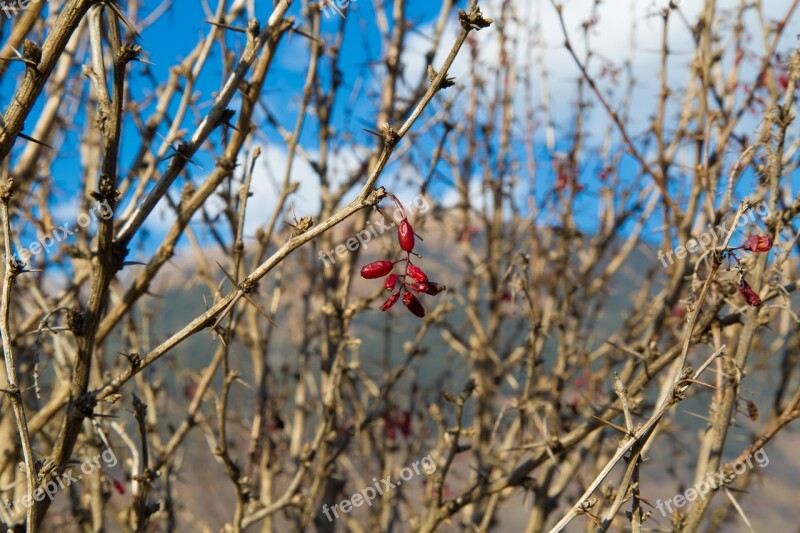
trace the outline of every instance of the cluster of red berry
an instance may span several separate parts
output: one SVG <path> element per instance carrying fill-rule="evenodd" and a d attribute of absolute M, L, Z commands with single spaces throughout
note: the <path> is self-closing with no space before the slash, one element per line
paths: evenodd
<path fill-rule="evenodd" d="M 733 258 L 739 264 L 738 258 L 733 252 L 734 250 L 745 249 L 755 253 L 759 253 L 768 252 L 772 247 L 772 238 L 768 235 L 755 235 L 747 238 L 742 245 L 737 248 L 732 248 L 725 251 L 727 256 Z M 761 305 L 762 301 L 758 294 L 749 284 L 744 278 L 744 274 L 740 268 L 739 273 L 738 290 L 747 304 L 753 307 L 757 307 Z"/>
<path fill-rule="evenodd" d="M 402 219 L 398 228 L 398 239 L 401 249 L 406 253 L 405 258 L 395 261 L 383 260 L 370 263 L 362 267 L 360 272 L 362 277 L 366 279 L 376 279 L 386 277 L 384 286 L 387 291 L 394 291 L 400 281 L 400 286 L 396 293 L 392 294 L 380 307 L 381 311 L 389 310 L 402 296 L 403 303 L 415 316 L 424 317 L 425 309 L 413 292 L 435 295 L 443 291 L 446 287 L 437 283 L 430 281 L 424 271 L 412 263 L 410 258 L 411 254 L 418 256 L 413 250 L 415 245 L 415 234 L 412 227 L 405 214 L 404 207 L 396 197 L 390 193 L 391 198 L 397 205 L 402 214 Z M 395 264 L 405 262 L 404 273 L 399 275 L 392 272 Z"/>
<path fill-rule="evenodd" d="M 385 424 L 386 437 L 391 441 L 396 439 L 398 430 L 407 439 L 411 434 L 411 412 L 407 410 L 400 411 L 396 406 L 392 406 L 387 410 L 385 411 L 383 417 Z"/>

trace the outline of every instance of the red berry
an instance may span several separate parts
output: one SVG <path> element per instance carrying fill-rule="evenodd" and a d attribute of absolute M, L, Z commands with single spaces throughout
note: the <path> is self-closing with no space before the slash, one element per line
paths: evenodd
<path fill-rule="evenodd" d="M 394 428 L 394 422 L 388 411 L 383 414 L 385 425 L 386 435 L 389 440 L 394 440 L 396 435 Z"/>
<path fill-rule="evenodd" d="M 747 304 L 753 307 L 757 307 L 761 305 L 762 301 L 760 297 L 744 279 L 741 279 L 739 283 L 739 291 L 742 296 Z"/>
<path fill-rule="evenodd" d="M 118 480 L 114 479 L 112 482 L 112 484 L 114 488 L 120 495 L 124 495 L 125 493 L 125 489 L 124 485 L 120 482 Z"/>
<path fill-rule="evenodd" d="M 393 267 L 393 262 L 386 260 L 381 261 L 376 261 L 368 264 L 362 267 L 360 272 L 362 277 L 369 279 L 374 279 L 383 277 L 390 273 Z"/>
<path fill-rule="evenodd" d="M 385 312 L 386 311 L 392 307 L 398 300 L 400 296 L 400 292 L 398 290 L 398 292 L 392 295 L 381 305 L 380 309 Z"/>
<path fill-rule="evenodd" d="M 768 235 L 754 235 L 746 239 L 742 246 L 742 247 L 751 251 L 752 252 L 765 252 L 770 250 L 772 246 L 772 238 Z"/>
<path fill-rule="evenodd" d="M 404 437 L 409 437 L 411 433 L 411 414 L 408 410 L 402 412 L 402 418 L 398 418 L 397 421 L 400 430 Z"/>
<path fill-rule="evenodd" d="M 415 265 L 409 263 L 407 270 L 408 275 L 413 279 L 418 282 L 423 283 L 427 282 L 428 277 L 420 268 Z"/>
<path fill-rule="evenodd" d="M 386 278 L 384 286 L 387 291 L 391 291 L 395 288 L 398 278 L 399 277 L 395 274 L 391 274 Z"/>
<path fill-rule="evenodd" d="M 412 293 L 408 291 L 404 291 L 403 296 L 403 304 L 415 315 L 421 318 L 425 316 L 425 309 L 417 298 Z"/>
<path fill-rule="evenodd" d="M 414 232 L 412 226 L 405 217 L 401 222 L 398 229 L 398 239 L 401 249 L 408 252 L 414 249 Z"/>
<path fill-rule="evenodd" d="M 437 283 L 428 281 L 430 282 L 418 283 L 414 283 L 409 285 L 412 291 L 420 293 L 424 293 L 428 294 L 435 295 L 441 292 L 446 289 L 446 287 Z"/>

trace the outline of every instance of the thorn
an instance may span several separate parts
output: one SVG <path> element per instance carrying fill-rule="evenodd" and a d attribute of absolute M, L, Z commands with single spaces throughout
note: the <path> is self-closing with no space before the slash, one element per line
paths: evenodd
<path fill-rule="evenodd" d="M 222 344 L 227 348 L 228 346 L 223 336 L 214 328 L 212 328 L 212 334 L 216 334 L 219 338 Z"/>
<path fill-rule="evenodd" d="M 159 163 L 165 161 L 169 160 L 179 154 L 183 159 L 199 168 L 202 171 L 202 167 L 190 158 L 184 154 L 162 135 L 158 132 L 155 133 L 164 141 L 174 153 L 168 156 L 165 156 L 158 161 Z"/>
<path fill-rule="evenodd" d="M 225 24 L 215 22 L 210 20 L 204 21 L 214 26 L 218 27 L 239 33 L 246 33 L 247 31 L 246 29 L 239 27 L 232 26 Z"/>
<path fill-rule="evenodd" d="M 641 496 L 641 493 L 638 497 L 638 500 L 646 504 L 652 508 L 656 508 L 655 507 L 648 499 Z"/>
<path fill-rule="evenodd" d="M 364 131 L 382 139 L 383 139 L 383 134 L 380 133 L 374 130 L 369 129 L 365 128 L 362 128 Z"/>
<path fill-rule="evenodd" d="M 230 122 L 226 122 L 224 125 L 240 133 L 241 134 L 243 134 L 243 132 L 237 127 L 231 123 Z"/>
<path fill-rule="evenodd" d="M 603 419 L 594 415 L 591 415 L 594 419 L 614 429 L 627 436 L 631 433 L 626 429 L 609 421 Z"/>
<path fill-rule="evenodd" d="M 54 150 L 54 148 L 48 144 L 38 140 L 25 134 L 20 132 L 18 136 L 24 139 L 34 143 L 48 148 Z"/>
<path fill-rule="evenodd" d="M 217 327 L 220 323 L 231 310 L 242 296 L 244 294 L 240 291 L 234 298 L 228 306 L 222 311 L 220 315 L 211 327 L 212 332 L 219 334 L 216 330 Z M 223 344 L 225 344 L 224 341 L 223 339 Z"/>
<path fill-rule="evenodd" d="M 607 340 L 604 342 L 610 345 L 641 360 L 645 359 L 644 356 L 629 348 L 618 344 L 609 340 Z"/>
<path fill-rule="evenodd" d="M 717 387 L 713 385 L 706 383 L 705 382 L 692 379 L 687 379 L 686 381 L 690 383 L 693 383 L 702 386 L 706 387 L 713 390 L 717 390 Z"/>
<path fill-rule="evenodd" d="M 37 67 L 37 63 L 32 60 L 27 58 L 14 47 L 9 44 L 9 46 L 14 52 L 17 57 L 16 59 L 11 58 L 7 60 L 17 60 L 22 62 L 31 67 L 38 72 Z"/>
<path fill-rule="evenodd" d="M 272 319 L 270 315 L 257 304 L 248 294 L 244 294 L 245 299 L 255 307 L 259 312 L 261 314 L 266 318 L 276 327 L 278 327 L 277 323 Z"/>
<path fill-rule="evenodd" d="M 323 43 L 320 39 L 314 37 L 308 33 L 302 30 L 295 26 L 295 27 L 290 28 L 290 31 L 298 34 L 311 40 L 320 44 L 324 44 Z"/>
<path fill-rule="evenodd" d="M 217 261 L 215 261 L 216 263 L 225 275 L 231 282 L 235 287 L 239 287 L 239 285 L 235 278 L 230 274 L 229 274 L 223 266 Z"/>
<path fill-rule="evenodd" d="M 0 60 L 5 61 L 19 61 L 25 63 L 25 64 L 35 68 L 35 63 L 31 60 L 24 58 L 12 58 L 0 57 Z"/>
<path fill-rule="evenodd" d="M 109 0 L 103 3 L 112 10 L 134 34 L 141 42 L 143 40 L 141 36 L 131 22 L 127 18 L 120 9 L 120 8 L 113 3 L 113 0 Z"/>
<path fill-rule="evenodd" d="M 235 298 L 231 305 L 235 303 L 240 297 L 243 297 L 250 303 L 266 318 L 275 326 L 277 327 L 277 325 L 268 313 L 264 310 L 246 293 L 242 289 L 239 283 L 235 280 L 231 274 L 230 275 L 218 261 L 217 264 L 226 276 L 233 284 L 236 287 L 241 291 L 241 295 Z M 218 323 L 223 317 L 219 317 L 221 318 L 216 322 Z M 225 312 L 227 315 L 227 307 Z"/>
<path fill-rule="evenodd" d="M 694 413 L 690 411 L 682 411 L 685 413 L 690 416 L 694 417 L 710 424 L 713 424 L 712 420 L 709 418 L 696 413 Z"/>
<path fill-rule="evenodd" d="M 255 390 L 251 385 L 247 383 L 243 380 L 241 378 L 237 377 L 234 381 L 239 383 L 250 390 L 255 392 Z"/>

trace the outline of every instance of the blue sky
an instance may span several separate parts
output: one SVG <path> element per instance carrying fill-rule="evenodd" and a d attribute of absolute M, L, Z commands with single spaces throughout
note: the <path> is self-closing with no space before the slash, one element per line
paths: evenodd
<path fill-rule="evenodd" d="M 381 68 L 371 63 L 383 57 L 382 45 L 375 22 L 375 3 L 370 0 L 353 1 L 345 21 L 348 27 L 341 55 L 342 94 L 333 117 L 340 149 L 332 158 L 333 173 L 342 176 L 369 153 L 353 146 L 353 141 L 370 147 L 373 140 L 361 127 L 375 127 L 375 94 L 380 90 Z M 645 131 L 657 96 L 658 47 L 661 22 L 651 16 L 655 3 L 620 0 L 601 4 L 600 19 L 591 36 L 591 45 L 597 56 L 617 66 L 629 58 L 641 82 L 634 91 L 628 125 L 634 134 Z M 131 92 L 137 100 L 153 92 L 155 82 L 166 81 L 169 68 L 188 54 L 198 40 L 209 32 L 210 12 L 201 1 L 175 0 L 170 10 L 141 32 L 145 58 L 155 65 L 134 65 L 129 79 Z M 525 43 L 533 20 L 541 20 L 557 138 L 556 151 L 567 148 L 575 106 L 575 66 L 562 46 L 563 39 L 552 7 L 547 0 L 513 0 L 520 24 L 509 24 L 508 31 Z M 296 118 L 309 50 L 303 37 L 296 35 L 283 41 L 265 87 L 265 106 L 289 129 Z M 80 163 L 79 148 L 86 118 L 79 112 L 67 137 L 56 142 L 60 154 L 54 166 L 56 212 L 66 218 L 76 211 Z M 251 231 L 266 221 L 274 194 L 274 180 L 282 175 L 283 141 L 259 114 L 258 121 L 263 123 L 256 141 L 264 146 L 263 168 L 259 165 L 254 182 L 255 198 L 265 211 L 247 220 Z M 439 9 L 440 2 L 409 0 L 407 18 L 415 23 L 406 41 L 410 51 L 405 61 L 407 81 L 414 84 L 424 69 L 422 55 Z M 603 162 L 590 150 L 582 161 L 581 179 L 587 190 L 578 196 L 579 223 L 587 230 L 594 229 L 601 183 L 596 176 Z M 678 89 L 687 77 L 687 52 L 693 48 L 689 29 L 676 19 L 670 30 L 670 44 L 676 53 L 670 58 L 670 83 Z M 207 108 L 224 80 L 219 47 L 215 48 L 195 88 L 201 113 Z M 293 202 L 302 211 L 313 213 L 318 205 L 317 187 L 310 168 L 301 160 L 296 160 L 294 173 L 302 185 Z M 564 12 L 568 27 L 582 56 L 579 28 L 590 12 L 592 0 L 566 0 Z M 543 131 L 537 135 L 536 154 L 541 171 L 535 195 L 540 199 L 553 185 Z M 608 118 L 598 104 L 588 115 L 589 142 L 599 148 L 608 130 Z M 122 173 L 126 173 L 139 144 L 137 131 L 129 119 L 123 132 Z M 491 29 L 478 33 L 483 60 L 491 61 L 498 51 L 497 33 Z M 215 153 L 204 152 L 195 158 L 202 168 L 187 167 L 192 180 L 198 183 L 213 167 Z M 155 237 L 171 223 L 170 210 L 164 206 L 147 228 Z M 450 73 L 466 84 L 471 66 L 466 48 Z M 301 141 L 314 154 L 316 125 L 312 114 L 307 121 Z M 789 6 L 790 0 L 772 0 L 764 5 L 768 17 L 779 18 Z M 270 14 L 272 1 L 256 0 L 244 4 L 254 6 L 254 14 L 262 23 Z M 619 169 L 624 181 L 638 180 L 632 158 L 623 158 Z M 459 28 L 452 14 L 440 49 L 447 52 Z M 433 187 L 434 200 L 447 204 L 452 195 L 444 179 Z M 688 20 L 693 20 L 702 2 L 698 0 L 683 0 L 680 7 Z M 324 19 L 323 32 L 329 43 L 341 20 L 336 15 Z M 144 0 L 136 22 L 144 20 L 161 5 L 160 1 Z M 244 35 L 226 31 L 227 44 L 236 53 L 243 49 Z M 607 84 L 602 88 L 615 106 L 623 95 L 624 83 L 617 87 Z M 71 86 L 76 95 L 84 94 L 88 87 L 77 68 Z M 0 87 L 0 95 L 10 98 L 16 79 L 7 75 Z M 513 103 L 519 117 L 523 118 L 525 91 L 520 87 Z M 416 171 L 392 166 L 385 173 L 388 181 L 400 174 L 413 176 Z M 182 126 L 191 134 L 201 117 L 190 111 Z M 673 191 L 684 191 L 691 178 L 689 174 L 673 179 Z M 521 67 L 528 59 L 528 50 L 522 45 L 513 57 Z M 498 1 L 480 3 L 489 17 L 497 11 Z M 303 27 L 300 1 L 289 9 Z M 752 174 L 739 187 L 744 195 L 754 184 Z M 525 147 L 520 137 L 514 146 L 516 154 L 522 158 Z M 529 192 L 523 185 L 518 196 L 523 209 Z M 331 75 L 328 61 L 323 61 L 321 71 L 325 79 Z M 425 137 L 435 144 L 441 131 L 435 129 Z M 538 101 L 542 94 L 537 80 L 531 94 Z M 181 177 L 173 188 L 173 196 L 178 195 L 184 181 Z M 795 43 L 785 38 L 778 50 L 786 50 Z M 743 130 L 756 128 L 755 118 L 743 124 Z M 38 106 L 28 119 L 29 128 L 35 123 Z M 612 128 L 611 141 L 618 144 L 620 138 Z M 754 29 L 757 21 L 754 13 L 747 21 Z M 760 42 L 756 33 L 752 46 L 758 52 Z M 142 113 L 146 117 L 153 111 L 153 102 Z M 217 145 L 222 134 L 218 131 L 212 137 Z M 722 8 L 739 2 L 723 0 Z M 152 78 L 143 75 L 145 67 L 152 71 Z M 676 112 L 678 101 L 672 103 L 669 111 Z M 631 50 L 631 35 L 635 35 L 635 50 Z M 474 194 L 481 195 L 477 178 Z M 441 64 L 441 55 L 433 63 Z M 440 170 L 447 177 L 446 166 Z M 17 63 L 11 69 L 22 69 Z M 238 100 L 231 107 L 238 109 Z"/>

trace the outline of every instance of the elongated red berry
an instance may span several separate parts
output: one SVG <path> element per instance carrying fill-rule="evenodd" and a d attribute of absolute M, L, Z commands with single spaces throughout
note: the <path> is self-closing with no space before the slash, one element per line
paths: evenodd
<path fill-rule="evenodd" d="M 124 495 L 125 493 L 125 486 L 119 481 L 115 479 L 112 479 L 112 484 L 114 488 L 120 495 Z"/>
<path fill-rule="evenodd" d="M 747 304 L 753 307 L 757 307 L 761 305 L 762 301 L 760 297 L 744 279 L 739 280 L 739 286 L 738 290 L 744 299 Z"/>
<path fill-rule="evenodd" d="M 398 229 L 398 239 L 401 249 L 408 252 L 413 250 L 415 242 L 414 233 L 413 228 L 405 217 L 401 222 Z"/>
<path fill-rule="evenodd" d="M 751 251 L 752 252 L 765 252 L 770 250 L 772 246 L 772 238 L 768 235 L 753 235 L 746 239 L 743 244 L 742 247 Z"/>
<path fill-rule="evenodd" d="M 386 260 L 381 261 L 376 261 L 368 264 L 362 267 L 360 273 L 363 278 L 370 279 L 374 279 L 383 277 L 390 273 L 393 267 L 393 262 Z"/>
<path fill-rule="evenodd" d="M 428 294 L 435 295 L 445 290 L 446 287 L 437 283 L 428 281 L 430 282 L 418 283 L 413 283 L 408 286 L 413 291 L 419 293 L 424 293 Z"/>
<path fill-rule="evenodd" d="M 407 270 L 408 275 L 413 279 L 418 282 L 423 283 L 427 282 L 428 277 L 420 268 L 413 264 L 409 264 Z"/>
<path fill-rule="evenodd" d="M 423 291 L 423 293 L 427 292 L 427 284 L 425 283 L 420 283 L 416 282 L 408 285 L 411 290 L 418 293 Z"/>
<path fill-rule="evenodd" d="M 394 274 L 390 274 L 386 279 L 384 284 L 386 291 L 390 291 L 394 290 L 395 287 L 398 279 L 398 275 Z"/>
<path fill-rule="evenodd" d="M 420 318 L 425 316 L 425 310 L 421 303 L 411 292 L 406 290 L 403 294 L 403 304 L 415 315 Z"/>
<path fill-rule="evenodd" d="M 385 312 L 393 306 L 397 302 L 400 297 L 400 291 L 393 294 L 381 305 L 380 310 Z"/>

